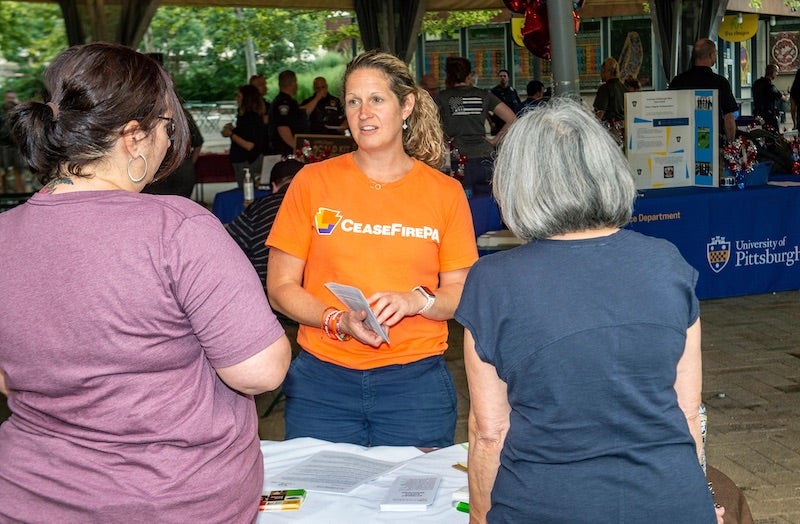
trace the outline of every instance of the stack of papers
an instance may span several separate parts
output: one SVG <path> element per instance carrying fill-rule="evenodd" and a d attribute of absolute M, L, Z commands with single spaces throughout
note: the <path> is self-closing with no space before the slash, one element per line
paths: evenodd
<path fill-rule="evenodd" d="M 399 476 L 393 483 L 386 497 L 380 506 L 381 511 L 426 511 L 433 502 L 436 496 L 441 479 L 439 476 Z"/>
<path fill-rule="evenodd" d="M 309 491 L 314 491 L 339 494 L 348 493 L 358 486 L 389 472 L 398 467 L 397 463 L 382 461 L 349 453 L 329 451 L 321 451 L 286 471 L 267 480 L 268 484 L 283 488 L 297 488 L 302 486 Z"/>

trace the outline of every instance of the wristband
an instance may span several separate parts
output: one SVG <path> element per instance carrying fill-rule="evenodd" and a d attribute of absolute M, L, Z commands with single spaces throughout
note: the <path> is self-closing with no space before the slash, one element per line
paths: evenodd
<path fill-rule="evenodd" d="M 426 299 L 426 303 L 416 314 L 421 314 L 429 310 L 434 304 L 436 297 L 434 293 L 428 288 L 424 286 L 418 286 L 414 288 L 413 287 L 413 291 L 417 291 L 421 293 Z"/>

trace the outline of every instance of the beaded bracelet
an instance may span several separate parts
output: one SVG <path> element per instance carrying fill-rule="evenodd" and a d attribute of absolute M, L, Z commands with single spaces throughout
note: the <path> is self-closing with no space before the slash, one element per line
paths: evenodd
<path fill-rule="evenodd" d="M 335 318 L 334 330 L 333 330 L 338 340 L 345 342 L 351 340 L 351 336 L 341 331 L 341 320 L 345 311 L 339 311 Z"/>
<path fill-rule="evenodd" d="M 323 312 L 321 320 L 321 326 L 325 334 L 330 338 L 336 340 L 337 338 L 331 329 L 331 318 L 340 311 L 333 307 L 327 307 Z"/>
<path fill-rule="evenodd" d="M 326 334 L 333 340 L 338 340 L 335 327 L 336 325 L 337 319 L 343 312 L 339 310 L 334 310 L 326 319 Z"/>

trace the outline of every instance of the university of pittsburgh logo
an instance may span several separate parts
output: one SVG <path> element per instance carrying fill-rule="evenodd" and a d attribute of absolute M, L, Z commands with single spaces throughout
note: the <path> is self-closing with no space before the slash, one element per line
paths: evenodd
<path fill-rule="evenodd" d="M 711 242 L 707 244 L 707 259 L 711 268 L 715 273 L 719 273 L 727 264 L 730 258 L 731 242 L 726 241 L 725 237 L 717 236 L 712 238 Z"/>
<path fill-rule="evenodd" d="M 315 215 L 315 226 L 319 235 L 330 235 L 334 230 L 341 220 L 342 216 L 338 210 L 334 210 L 327 208 L 320 207 Z"/>

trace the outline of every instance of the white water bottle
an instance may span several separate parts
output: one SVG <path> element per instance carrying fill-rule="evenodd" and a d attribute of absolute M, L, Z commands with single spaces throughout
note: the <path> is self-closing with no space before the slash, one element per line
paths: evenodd
<path fill-rule="evenodd" d="M 245 204 L 253 203 L 254 197 L 254 184 L 250 172 L 249 168 L 244 168 L 244 181 L 243 185 L 244 199 Z"/>

